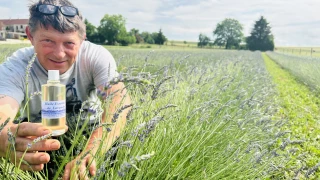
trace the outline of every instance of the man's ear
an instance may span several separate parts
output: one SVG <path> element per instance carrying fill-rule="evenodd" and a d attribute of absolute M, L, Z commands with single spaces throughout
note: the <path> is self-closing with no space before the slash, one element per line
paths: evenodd
<path fill-rule="evenodd" d="M 32 44 L 33 46 L 33 37 L 30 30 L 29 26 L 27 26 L 26 29 L 26 33 L 28 38 Z"/>

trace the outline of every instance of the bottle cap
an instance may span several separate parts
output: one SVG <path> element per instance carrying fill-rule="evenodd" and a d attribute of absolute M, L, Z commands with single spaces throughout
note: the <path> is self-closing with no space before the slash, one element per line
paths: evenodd
<path fill-rule="evenodd" d="M 60 79 L 59 74 L 59 70 L 48 70 L 48 80 L 59 81 Z"/>

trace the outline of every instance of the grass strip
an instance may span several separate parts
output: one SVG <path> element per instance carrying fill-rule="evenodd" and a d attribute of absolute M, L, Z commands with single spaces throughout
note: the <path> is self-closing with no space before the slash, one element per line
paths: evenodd
<path fill-rule="evenodd" d="M 284 169 L 283 175 L 286 177 L 306 178 L 310 178 L 312 179 L 320 176 L 318 165 L 320 161 L 320 127 L 318 119 L 319 119 L 319 104 L 320 100 L 311 92 L 307 86 L 298 82 L 294 76 L 277 64 L 264 53 L 262 53 L 268 71 L 272 77 L 278 91 L 281 104 L 281 106 L 278 112 L 278 117 L 289 121 L 283 129 L 291 132 L 284 136 L 283 142 L 279 142 L 282 146 L 284 151 L 289 152 L 289 158 L 292 158 Z M 314 169 L 314 173 L 310 171 Z"/>

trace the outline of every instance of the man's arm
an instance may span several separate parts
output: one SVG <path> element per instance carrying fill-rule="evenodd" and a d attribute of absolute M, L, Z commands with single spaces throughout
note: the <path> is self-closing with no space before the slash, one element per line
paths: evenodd
<path fill-rule="evenodd" d="M 75 176 L 79 176 L 80 179 L 86 177 L 86 169 L 89 164 L 89 171 L 92 176 L 94 176 L 96 171 L 96 166 L 95 161 L 92 156 L 98 153 L 102 154 L 106 153 L 108 149 L 110 149 L 115 140 L 120 136 L 121 131 L 124 127 L 126 123 L 126 116 L 131 108 L 126 108 L 120 113 L 118 119 L 114 124 L 112 121 L 113 116 L 117 111 L 118 109 L 126 105 L 130 105 L 131 101 L 129 95 L 127 92 L 123 83 L 119 83 L 114 85 L 109 89 L 105 91 L 102 85 L 97 88 L 102 92 L 106 91 L 105 92 L 107 96 L 110 95 L 113 97 L 107 108 L 106 106 L 102 115 L 102 123 L 112 124 L 110 128 L 112 131 L 108 132 L 103 128 L 105 127 L 100 127 L 93 132 L 90 138 L 87 146 L 85 150 L 74 160 L 66 165 L 64 174 L 63 179 L 66 180 L 71 178 L 75 178 Z M 80 160 L 81 161 L 78 172 L 72 173 L 71 171 L 80 157 L 84 158 Z M 101 144 L 102 146 L 101 151 L 97 152 Z M 84 157 L 82 156 L 88 152 L 90 153 Z"/>
<path fill-rule="evenodd" d="M 8 96 L 4 95 L 0 95 L 0 124 L 4 123 L 7 118 L 10 118 L 11 122 L 14 119 L 18 111 L 19 107 L 19 106 L 18 102 L 14 99 Z"/>
<path fill-rule="evenodd" d="M 100 139 L 101 139 L 105 133 L 108 133 L 105 139 L 101 142 L 104 145 L 101 150 L 101 153 L 105 153 L 108 149 L 110 149 L 115 140 L 119 137 L 122 130 L 125 126 L 126 122 L 126 116 L 130 108 L 126 108 L 120 113 L 118 118 L 114 124 L 112 121 L 113 116 L 117 111 L 117 110 L 124 106 L 132 104 L 131 103 L 130 97 L 125 88 L 124 84 L 120 82 L 120 83 L 114 85 L 113 84 L 111 88 L 106 91 L 107 96 L 112 95 L 113 97 L 108 107 L 104 107 L 106 108 L 102 116 L 102 123 L 105 123 L 112 124 L 110 127 L 111 131 L 110 132 L 106 132 L 105 128 L 101 127 L 95 130 L 90 138 L 87 150 L 94 150 L 93 153 L 96 153 L 100 143 L 96 141 Z M 103 92 L 104 86 L 99 86 L 98 89 Z"/>
<path fill-rule="evenodd" d="M 14 99 L 8 96 L 4 95 L 0 95 L 0 126 L 5 124 L 4 123 L 9 117 L 9 121 L 8 123 L 2 130 L 0 134 L 0 157 L 4 157 L 5 156 L 6 148 L 6 142 L 7 140 L 3 138 L 7 138 L 7 135 L 4 133 L 7 133 L 7 128 L 13 125 L 13 120 L 18 112 L 19 106 L 18 102 Z"/>

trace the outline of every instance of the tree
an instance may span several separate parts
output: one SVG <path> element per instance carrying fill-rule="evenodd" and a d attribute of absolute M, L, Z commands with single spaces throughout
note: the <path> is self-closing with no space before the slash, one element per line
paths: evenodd
<path fill-rule="evenodd" d="M 143 32 L 140 34 L 143 39 L 145 43 L 151 44 L 155 44 L 155 42 L 152 36 L 149 32 Z"/>
<path fill-rule="evenodd" d="M 151 37 L 152 37 L 156 45 L 157 43 L 158 32 L 153 32 L 152 34 L 151 32 Z"/>
<path fill-rule="evenodd" d="M 124 46 L 126 46 L 130 44 L 132 44 L 136 42 L 136 37 L 129 32 L 124 31 L 120 31 L 120 32 L 117 37 L 117 42 Z"/>
<path fill-rule="evenodd" d="M 208 45 L 210 41 L 210 38 L 207 36 L 201 33 L 200 32 L 199 38 L 198 47 L 202 47 L 201 48 Z"/>
<path fill-rule="evenodd" d="M 96 28 L 95 26 L 90 23 L 86 18 L 84 22 L 86 26 L 86 36 L 89 40 L 89 37 L 91 37 L 95 34 Z"/>
<path fill-rule="evenodd" d="M 139 33 L 139 30 L 134 28 L 130 30 L 130 34 L 134 36 L 135 36 L 136 40 L 135 44 L 136 43 L 144 43 L 144 40 Z"/>
<path fill-rule="evenodd" d="M 256 50 L 265 51 L 269 50 L 273 51 L 274 49 L 274 38 L 272 34 L 271 33 L 271 28 L 269 25 L 269 24 L 266 19 L 262 16 L 261 16 L 259 20 L 255 22 L 255 24 L 250 36 L 246 38 L 246 41 L 248 49 L 253 51 Z"/>
<path fill-rule="evenodd" d="M 121 16 L 123 15 L 109 15 L 107 14 L 101 19 L 99 28 L 98 29 L 99 34 L 103 37 L 103 41 L 108 44 L 110 45 L 114 45 L 119 39 L 126 39 L 123 37 L 119 37 L 127 34 L 125 26 L 126 20 Z"/>
<path fill-rule="evenodd" d="M 163 45 L 166 40 L 167 42 L 167 39 L 162 32 L 161 28 L 158 33 L 154 33 L 153 37 L 154 35 L 155 44 Z"/>
<path fill-rule="evenodd" d="M 226 49 L 230 49 L 234 46 L 235 47 L 239 47 L 241 41 L 243 36 L 243 31 L 242 33 L 243 27 L 237 20 L 228 18 L 217 24 L 216 28 L 213 32 L 214 37 L 216 37 L 214 41 L 214 44 L 220 46 L 225 46 Z"/>
<path fill-rule="evenodd" d="M 101 40 L 99 40 L 104 38 L 101 38 L 98 32 L 96 27 L 90 23 L 86 18 L 85 21 L 84 20 L 86 27 L 86 37 L 89 41 L 99 43 L 101 43 Z"/>

